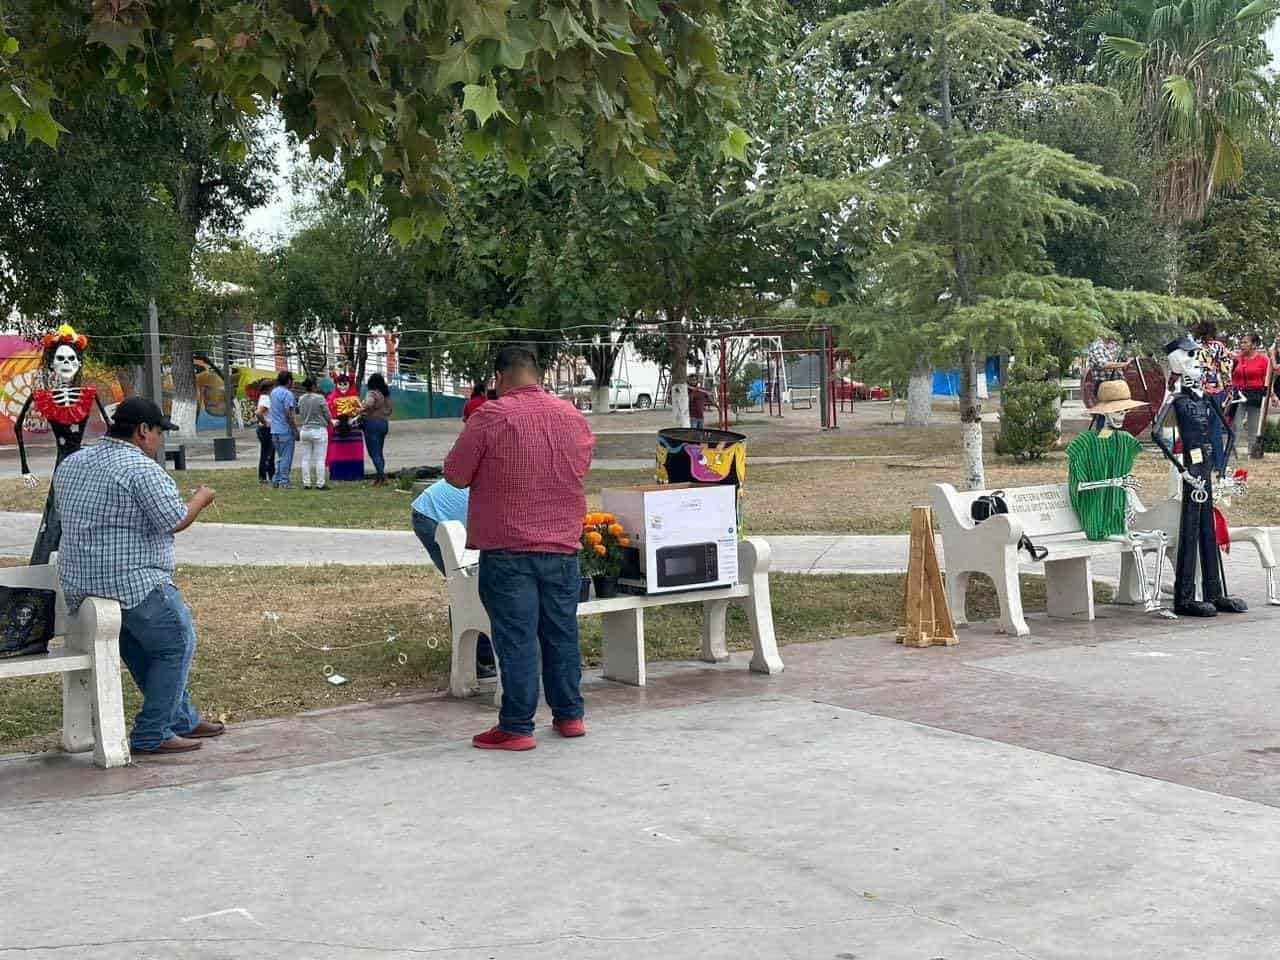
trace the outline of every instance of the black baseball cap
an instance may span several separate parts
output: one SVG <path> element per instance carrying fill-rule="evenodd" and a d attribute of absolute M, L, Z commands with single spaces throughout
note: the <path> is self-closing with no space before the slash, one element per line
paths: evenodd
<path fill-rule="evenodd" d="M 159 406 L 147 398 L 136 396 L 125 400 L 117 406 L 112 416 L 113 424 L 127 426 L 147 425 L 160 427 L 168 432 L 179 428 L 167 418 Z"/>

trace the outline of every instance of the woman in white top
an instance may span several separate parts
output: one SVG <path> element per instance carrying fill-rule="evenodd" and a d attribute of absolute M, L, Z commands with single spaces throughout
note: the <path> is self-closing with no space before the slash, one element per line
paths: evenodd
<path fill-rule="evenodd" d="M 256 431 L 260 446 L 258 472 L 260 484 L 269 485 L 275 472 L 275 456 L 269 421 L 270 394 L 275 382 L 263 379 L 256 384 L 259 394 L 255 414 L 257 425 Z"/>
<path fill-rule="evenodd" d="M 304 394 L 298 402 L 297 415 L 299 427 L 299 443 L 301 450 L 301 469 L 303 490 L 312 489 L 311 477 L 314 473 L 314 489 L 326 490 L 326 458 L 331 414 L 325 397 L 317 391 L 316 378 L 309 376 L 304 381 Z"/>

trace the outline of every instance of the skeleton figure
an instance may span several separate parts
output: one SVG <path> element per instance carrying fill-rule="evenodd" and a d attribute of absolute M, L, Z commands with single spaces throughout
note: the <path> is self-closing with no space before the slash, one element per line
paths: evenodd
<path fill-rule="evenodd" d="M 1180 522 L 1174 586 L 1174 610 L 1179 616 L 1212 617 L 1219 613 L 1239 613 L 1248 609 L 1245 601 L 1226 594 L 1224 571 L 1216 536 L 1213 503 L 1211 424 L 1214 417 L 1221 425 L 1227 438 L 1224 462 L 1230 461 L 1235 435 L 1230 425 L 1203 391 L 1203 375 L 1196 358 L 1197 344 L 1188 336 L 1184 335 L 1165 347 L 1171 371 L 1179 379 L 1175 389 L 1168 392 L 1153 425 L 1153 440 L 1177 471 L 1182 481 Z M 1164 433 L 1165 422 L 1172 413 L 1182 444 L 1181 460 L 1175 453 Z M 1197 560 L 1201 577 L 1202 599 L 1196 599 Z"/>
<path fill-rule="evenodd" d="M 1088 538 L 1096 540 L 1106 539 L 1126 543 L 1130 548 L 1139 583 L 1143 585 L 1144 610 L 1168 617 L 1173 615 L 1160 609 L 1160 583 L 1167 540 L 1163 531 L 1133 531 L 1140 482 L 1131 472 L 1133 462 L 1140 450 L 1140 442 L 1122 429 L 1127 411 L 1145 404 L 1131 398 L 1126 382 L 1117 380 L 1101 383 L 1093 412 L 1105 418 L 1097 431 L 1079 435 L 1067 448 L 1071 500 Z M 1148 550 L 1156 553 L 1156 575 L 1151 583 L 1146 577 L 1145 554 Z"/>
<path fill-rule="evenodd" d="M 15 425 L 23 483 L 29 489 L 35 489 L 41 481 L 29 468 L 23 436 L 26 417 L 33 406 L 48 422 L 57 444 L 55 471 L 65 458 L 81 448 L 85 429 L 95 404 L 105 423 L 111 423 L 93 386 L 80 386 L 80 376 L 83 365 L 83 354 L 88 342 L 86 337 L 79 335 L 68 325 L 63 325 L 54 333 L 47 335 L 43 340 L 46 377 L 46 388 L 33 390 L 22 408 Z M 30 564 L 46 564 L 60 541 L 61 527 L 51 483 L 37 539 L 30 558 Z"/>

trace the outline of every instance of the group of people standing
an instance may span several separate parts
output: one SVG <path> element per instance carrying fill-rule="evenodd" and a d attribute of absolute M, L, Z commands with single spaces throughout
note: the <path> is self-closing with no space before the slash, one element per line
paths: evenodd
<path fill-rule="evenodd" d="M 1204 392 L 1235 428 L 1239 446 L 1256 454 L 1255 443 L 1260 433 L 1260 423 L 1268 390 L 1274 389 L 1280 397 L 1280 382 L 1274 381 L 1274 371 L 1280 368 L 1280 336 L 1268 349 L 1259 333 L 1251 332 L 1241 334 L 1235 351 L 1219 338 L 1216 323 L 1206 319 L 1193 326 L 1191 332 L 1198 345 L 1197 361 L 1204 372 Z M 1129 361 L 1128 353 L 1115 338 L 1101 338 L 1092 344 L 1086 354 L 1086 364 L 1093 376 L 1095 387 L 1108 379 L 1120 379 Z M 1214 469 L 1219 472 L 1225 469 L 1228 453 L 1223 432 L 1216 424 L 1211 428 Z"/>
<path fill-rule="evenodd" d="M 367 379 L 365 395 L 362 401 L 344 373 L 334 377 L 335 388 L 327 397 L 320 393 L 317 380 L 313 377 L 304 379 L 302 396 L 295 394 L 293 373 L 281 370 L 274 382 L 265 381 L 259 385 L 260 392 L 255 413 L 260 451 L 258 470 L 259 483 L 277 488 L 290 488 L 295 448 L 301 447 L 301 481 L 303 490 L 326 490 L 330 458 L 330 443 L 335 431 L 361 430 L 365 446 L 375 471 L 374 486 L 386 484 L 384 450 L 393 408 L 389 388 L 383 375 L 375 372 Z"/>

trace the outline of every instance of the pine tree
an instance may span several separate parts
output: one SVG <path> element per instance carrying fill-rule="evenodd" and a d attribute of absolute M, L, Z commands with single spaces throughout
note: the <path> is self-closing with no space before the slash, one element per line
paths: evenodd
<path fill-rule="evenodd" d="M 1063 342 L 1080 345 L 1118 318 L 1133 313 L 1154 314 L 1168 324 L 1223 311 L 1217 304 L 1094 287 L 1089 281 L 1056 274 L 1044 247 L 1050 231 L 1102 222 L 1098 213 L 1078 200 L 1082 193 L 1132 189 L 1132 185 L 1062 151 L 992 130 L 995 106 L 1017 98 L 1046 95 L 1042 88 L 1024 92 L 1017 81 L 1033 72 L 1026 55 L 1040 37 L 1028 23 L 994 14 L 987 0 L 892 0 L 883 5 L 838 16 L 821 25 L 809 39 L 807 52 L 829 51 L 829 70 L 841 72 L 845 89 L 851 90 L 847 121 L 822 131 L 822 142 L 863 158 L 856 172 L 834 179 L 800 177 L 756 200 L 779 218 L 793 216 L 797 207 L 822 206 L 835 218 L 869 221 L 879 241 L 865 253 L 867 282 L 858 294 L 812 315 L 844 320 L 855 353 L 895 359 L 904 366 L 925 355 L 937 362 L 959 362 L 962 377 L 960 413 L 965 482 L 973 490 L 985 486 L 979 373 L 984 357 L 995 352 L 1040 355 Z"/>

